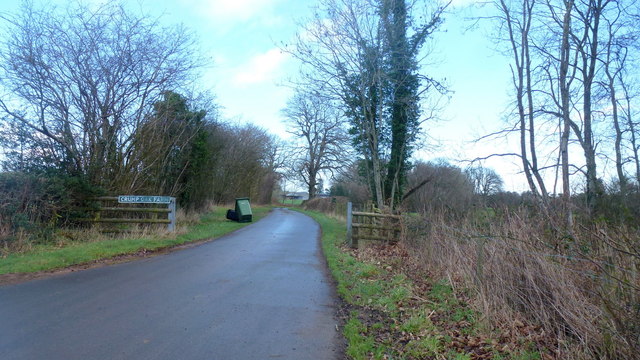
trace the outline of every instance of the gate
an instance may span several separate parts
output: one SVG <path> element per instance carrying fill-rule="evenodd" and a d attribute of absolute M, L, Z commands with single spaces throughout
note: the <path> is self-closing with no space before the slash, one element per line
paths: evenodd
<path fill-rule="evenodd" d="M 93 216 L 86 218 L 76 218 L 74 221 L 94 223 L 125 224 L 167 224 L 167 230 L 171 232 L 175 231 L 176 225 L 176 202 L 174 197 L 160 196 L 121 195 L 119 196 L 108 196 L 95 198 L 91 200 L 97 203 L 97 206 L 79 209 Z"/>
<path fill-rule="evenodd" d="M 398 215 L 352 211 L 352 202 L 347 203 L 347 240 L 352 248 L 357 248 L 360 240 L 373 241 L 380 241 L 390 243 L 395 243 L 401 238 L 402 232 L 402 217 Z"/>

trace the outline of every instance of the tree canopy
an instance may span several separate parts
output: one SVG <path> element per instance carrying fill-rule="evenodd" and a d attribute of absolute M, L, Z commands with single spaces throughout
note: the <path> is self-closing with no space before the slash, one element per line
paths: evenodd
<path fill-rule="evenodd" d="M 2 128 L 6 135 L 4 145 L 13 148 L 8 157 L 20 159 L 19 166 L 39 165 L 61 167 L 69 174 L 82 175 L 97 184 L 117 183 L 138 165 L 133 157 L 137 130 L 154 104 L 170 89 L 179 89 L 187 85 L 201 64 L 193 38 L 185 28 L 180 26 L 166 27 L 153 18 L 133 13 L 113 1 L 91 7 L 74 2 L 61 9 L 50 6 L 36 7 L 33 3 L 25 2 L 18 14 L 5 16 L 3 20 L 3 37 L 0 43 L 0 109 L 3 113 Z M 10 146 L 16 142 L 30 144 L 29 148 Z"/>
<path fill-rule="evenodd" d="M 304 30 L 304 34 L 289 51 L 306 66 L 302 78 L 303 86 L 314 88 L 325 97 L 335 99 L 348 118 L 355 147 L 366 163 L 373 198 L 379 208 L 386 207 L 393 208 L 399 204 L 405 190 L 406 176 L 410 168 L 410 162 L 424 118 L 422 111 L 425 93 L 446 91 L 442 84 L 420 71 L 420 62 L 425 55 L 421 51 L 422 47 L 441 23 L 446 4 L 433 6 L 426 20 L 417 19 L 413 14 L 419 4 L 402 0 L 324 0 L 313 20 Z"/>

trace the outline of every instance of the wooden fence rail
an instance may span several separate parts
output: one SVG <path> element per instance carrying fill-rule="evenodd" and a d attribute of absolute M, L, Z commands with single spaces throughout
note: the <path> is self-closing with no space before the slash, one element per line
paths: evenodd
<path fill-rule="evenodd" d="M 381 241 L 394 243 L 400 239 L 402 232 L 402 217 L 398 215 L 363 212 L 357 212 L 353 211 L 352 203 L 347 203 L 347 239 L 352 248 L 357 248 L 360 240 L 366 240 Z"/>
<path fill-rule="evenodd" d="M 92 214 L 92 217 L 82 218 L 75 218 L 74 220 L 79 222 L 120 224 L 166 224 L 168 231 L 175 232 L 176 222 L 176 207 L 175 198 L 171 197 L 149 196 L 108 196 L 89 199 L 98 203 L 97 207 L 83 207 L 78 210 Z M 146 204 L 153 207 L 144 207 L 139 204 Z M 105 202 L 111 206 L 104 206 Z M 156 207 L 158 206 L 167 206 L 165 207 Z"/>

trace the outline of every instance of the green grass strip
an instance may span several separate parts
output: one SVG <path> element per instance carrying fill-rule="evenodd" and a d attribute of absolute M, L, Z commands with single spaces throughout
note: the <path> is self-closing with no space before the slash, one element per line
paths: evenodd
<path fill-rule="evenodd" d="M 219 208 L 214 211 L 204 215 L 198 224 L 189 226 L 186 233 L 177 235 L 170 234 L 158 235 L 136 238 L 119 238 L 93 242 L 75 242 L 62 247 L 58 247 L 54 245 L 37 245 L 28 253 L 12 254 L 0 259 L 0 274 L 15 273 L 26 273 L 58 269 L 73 265 L 81 264 L 122 255 L 131 254 L 144 250 L 150 251 L 207 239 L 216 238 L 245 226 L 251 223 L 242 223 L 232 222 L 225 219 L 226 208 Z M 253 207 L 253 218 L 255 222 L 269 213 L 270 207 Z"/>
<path fill-rule="evenodd" d="M 352 312 L 343 330 L 343 334 L 348 342 L 346 353 L 351 359 L 383 359 L 387 358 L 400 359 L 443 358 L 467 359 L 468 355 L 449 351 L 439 329 L 431 321 L 427 316 L 435 307 L 446 313 L 456 313 L 456 303 L 450 286 L 444 281 L 438 283 L 433 294 L 428 294 L 429 302 L 418 308 L 400 310 L 400 304 L 407 303 L 408 299 L 415 295 L 412 281 L 403 274 L 394 274 L 379 266 L 359 261 L 343 249 L 346 241 L 346 224 L 320 213 L 311 211 L 300 211 L 310 216 L 319 223 L 322 229 L 322 246 L 330 270 L 337 283 L 337 292 L 346 302 L 367 309 L 372 309 L 388 315 L 390 322 L 385 324 L 379 323 L 367 326 L 360 319 L 361 314 L 357 311 Z M 408 342 L 400 352 L 389 343 L 377 341 L 374 335 L 376 328 L 388 327 L 406 333 L 418 334 L 426 332 L 434 335 L 424 337 L 420 340 Z M 473 318 L 465 313 L 459 315 L 473 322 Z"/>
<path fill-rule="evenodd" d="M 377 303 L 381 306 L 390 305 L 379 299 L 386 298 L 388 287 L 378 282 L 369 280 L 384 270 L 358 261 L 347 252 L 342 251 L 341 246 L 345 243 L 346 235 L 346 225 L 339 221 L 319 212 L 298 210 L 310 216 L 319 223 L 322 229 L 322 247 L 331 273 L 336 281 L 338 294 L 348 303 L 364 305 L 364 303 Z M 372 353 L 375 358 L 381 358 L 389 350 L 377 343 L 372 337 L 367 335 L 367 328 L 358 318 L 358 312 L 352 312 L 344 327 L 343 334 L 347 340 L 346 354 L 353 359 L 368 359 Z"/>

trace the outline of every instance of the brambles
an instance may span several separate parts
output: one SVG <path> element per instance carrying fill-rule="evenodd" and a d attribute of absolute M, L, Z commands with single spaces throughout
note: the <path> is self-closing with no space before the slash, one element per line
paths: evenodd
<path fill-rule="evenodd" d="M 575 233 L 575 238 L 562 237 L 562 233 L 555 231 L 543 214 L 524 209 L 493 213 L 492 220 L 480 224 L 471 217 L 453 220 L 442 214 L 431 214 L 427 219 L 415 217 L 408 220 L 408 237 L 413 239 L 410 243 L 417 256 L 428 269 L 436 274 L 458 280 L 459 285 L 473 289 L 476 294 L 473 304 L 499 329 L 505 324 L 513 324 L 513 330 L 521 330 L 531 326 L 532 334 L 546 333 L 548 337 L 539 339 L 547 347 L 563 358 L 570 356 L 593 358 L 630 358 L 638 351 L 640 344 L 636 336 L 639 324 L 637 314 L 639 279 L 636 270 L 640 264 L 640 258 L 635 250 L 640 242 L 639 234 L 630 228 L 599 223 L 583 223 Z"/>

